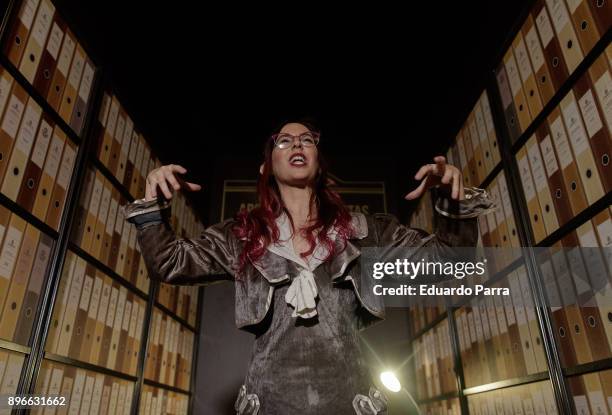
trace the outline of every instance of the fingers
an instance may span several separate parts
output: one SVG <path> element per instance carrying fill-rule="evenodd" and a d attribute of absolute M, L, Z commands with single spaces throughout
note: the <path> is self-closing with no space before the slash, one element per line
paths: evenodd
<path fill-rule="evenodd" d="M 156 194 L 155 192 L 156 186 L 151 183 L 149 178 L 148 176 L 146 180 L 145 195 L 145 200 L 148 201 L 152 200 L 156 198 Z"/>
<path fill-rule="evenodd" d="M 189 182 L 183 182 L 184 188 L 190 191 L 200 191 L 202 188 L 202 186 L 198 184 Z"/>
<path fill-rule="evenodd" d="M 409 200 L 413 200 L 418 198 L 422 196 L 426 189 L 427 181 L 427 179 L 423 180 L 422 181 L 417 188 L 410 192 L 405 196 L 405 199 Z"/>
<path fill-rule="evenodd" d="M 443 167 L 445 164 L 446 166 L 446 158 L 443 156 L 435 156 L 433 160 L 438 166 Z"/>
<path fill-rule="evenodd" d="M 179 165 L 175 164 L 171 164 L 164 167 L 168 167 L 172 172 L 176 172 L 180 174 L 184 174 L 188 171 L 185 168 Z"/>
<path fill-rule="evenodd" d="M 427 175 L 433 173 L 435 169 L 435 165 L 429 164 L 428 164 L 421 167 L 416 174 L 415 177 L 416 180 L 421 180 Z"/>
<path fill-rule="evenodd" d="M 168 186 L 168 183 L 167 183 L 165 174 L 163 172 L 159 172 L 157 176 L 158 176 L 158 178 L 156 182 L 158 187 L 161 191 L 163 195 L 166 199 L 171 199 L 172 197 L 172 192 Z"/>
<path fill-rule="evenodd" d="M 179 182 L 182 189 L 190 191 L 197 191 L 201 190 L 202 186 L 198 184 L 192 182 L 188 182 L 179 177 L 177 177 L 178 182 Z"/>
<path fill-rule="evenodd" d="M 460 175 L 458 171 L 455 171 L 452 175 L 452 190 L 451 197 L 456 200 L 459 197 L 460 187 L 462 185 Z"/>
<path fill-rule="evenodd" d="M 166 199 L 171 199 L 174 191 L 178 191 L 182 188 L 191 191 L 199 191 L 202 187 L 198 184 L 185 181 L 175 174 L 184 174 L 188 171 L 184 167 L 174 164 L 163 166 L 150 172 L 147 177 L 145 195 L 146 200 L 151 200 L 157 197 L 158 189 Z"/>
<path fill-rule="evenodd" d="M 167 170 L 163 170 L 164 177 L 166 181 L 170 184 L 175 191 L 178 191 L 181 187 L 180 183 L 179 182 L 173 173 L 171 169 L 165 169 Z"/>
<path fill-rule="evenodd" d="M 421 180 L 425 175 L 430 174 L 434 174 L 440 176 L 444 176 L 447 170 L 446 158 L 443 156 L 437 156 L 433 159 L 436 164 L 429 164 L 422 166 L 416 174 L 415 177 L 416 180 Z M 450 180 L 450 175 L 446 180 Z"/>
<path fill-rule="evenodd" d="M 445 169 L 441 181 L 442 184 L 450 184 L 453 179 L 453 177 L 455 170 L 447 166 L 443 169 Z"/>
<path fill-rule="evenodd" d="M 433 160 L 436 164 L 428 164 L 421 167 L 415 175 L 415 180 L 422 180 L 418 187 L 406 195 L 404 199 L 411 200 L 419 198 L 426 190 L 433 186 L 443 184 L 446 188 L 450 187 L 452 199 L 459 200 L 464 199 L 465 195 L 462 173 L 454 166 L 447 164 L 445 156 L 436 156 Z"/>

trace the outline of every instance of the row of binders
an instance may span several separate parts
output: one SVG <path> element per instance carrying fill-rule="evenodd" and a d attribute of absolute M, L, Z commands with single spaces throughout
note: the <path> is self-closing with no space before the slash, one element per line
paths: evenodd
<path fill-rule="evenodd" d="M 418 204 L 416 208 L 413 212 L 410 219 L 410 227 L 422 229 L 428 232 L 428 233 L 432 233 L 434 229 L 433 222 L 433 203 L 429 193 L 423 197 L 419 199 Z"/>
<path fill-rule="evenodd" d="M 9 396 L 14 396 L 17 390 L 19 380 L 25 359 L 25 355 L 16 352 L 0 349 L 0 395 L 4 397 L 4 399 Z M 6 408 L 6 402 L 3 402 L 3 407 L 0 407 L 0 415 L 10 414 L 10 410 Z"/>
<path fill-rule="evenodd" d="M 537 116 L 601 38 L 605 35 L 612 23 L 612 10 L 608 4 L 585 0 L 537 0 L 504 56 L 496 72 L 497 82 L 504 110 L 504 114 L 512 142 L 515 142 Z"/>
<path fill-rule="evenodd" d="M 418 405 L 421 415 L 461 415 L 461 408 L 460 403 L 458 398 L 452 398 L 450 399 Z"/>
<path fill-rule="evenodd" d="M 137 363 L 141 345 L 146 302 L 128 289 L 71 251 L 68 251 L 62 273 L 45 348 L 46 352 L 67 357 L 84 362 L 132 375 L 136 373 Z"/>
<path fill-rule="evenodd" d="M 25 78 L 73 130 L 77 135 L 81 135 L 89 107 L 93 82 L 96 69 L 91 59 L 50 0 L 23 0 L 15 17 L 9 24 L 9 33 L 3 46 L 3 52 Z"/>
<path fill-rule="evenodd" d="M 186 415 L 188 412 L 189 396 L 184 394 L 165 390 L 148 385 L 143 385 L 142 396 L 140 406 L 139 414 L 146 415 L 161 415 L 165 414 L 170 415 Z"/>
<path fill-rule="evenodd" d="M 111 181 L 107 179 L 101 171 L 95 168 L 88 168 L 76 215 L 71 237 L 72 242 L 117 273 L 121 277 L 130 282 L 146 294 L 149 289 L 149 282 L 144 261 L 140 253 L 140 248 L 137 242 L 137 229 L 126 221 L 119 207 L 128 203 Z"/>
<path fill-rule="evenodd" d="M 174 194 L 171 200 L 170 213 L 169 221 L 173 229 L 178 237 L 192 237 L 199 236 L 204 229 L 202 222 L 196 217 L 194 209 L 189 202 L 183 193 L 179 192 Z"/>
<path fill-rule="evenodd" d="M 130 414 L 133 398 L 134 382 L 96 372 L 70 366 L 45 359 L 42 363 L 35 389 L 35 396 L 56 397 L 65 397 L 65 405 L 61 406 L 32 407 L 31 414 L 58 414 L 125 415 Z"/>
<path fill-rule="evenodd" d="M 0 66 L 0 192 L 14 202 L 54 229 L 58 230 L 74 168 L 78 148 L 65 133 L 25 90 L 5 69 Z"/>
<path fill-rule="evenodd" d="M 149 346 L 147 351 L 144 374 L 145 378 L 162 384 L 179 388 L 183 390 L 189 390 L 191 378 L 191 365 L 193 358 L 195 337 L 193 332 L 157 308 L 154 308 L 149 339 Z"/>
<path fill-rule="evenodd" d="M 425 305 L 418 302 L 412 305 L 408 308 L 410 329 L 413 336 L 418 333 L 430 324 L 446 311 L 445 301 L 443 297 L 437 297 L 438 304 L 436 305 L 431 304 Z"/>
<path fill-rule="evenodd" d="M 550 381 L 547 380 L 534 383 L 521 385 L 477 394 L 468 396 L 468 410 L 471 415 L 505 415 L 509 414 L 524 415 L 530 414 L 541 415 L 557 415 L 559 412 L 556 405 L 554 395 Z M 599 414 L 605 414 L 608 412 L 592 412 Z M 590 412 L 577 412 L 580 414 L 587 414 Z"/>
<path fill-rule="evenodd" d="M 0 339 L 6 340 L 23 345 L 28 345 L 31 331 L 33 326 L 41 291 L 47 276 L 47 270 L 51 252 L 54 245 L 53 239 L 16 214 L 11 212 L 4 207 L 0 205 Z"/>
<path fill-rule="evenodd" d="M 491 274 L 502 270 L 516 260 L 519 254 L 521 245 L 519 238 L 514 212 L 511 201 L 508 185 L 504 171 L 502 171 L 494 177 L 486 188 L 487 192 L 495 203 L 497 209 L 492 213 L 482 215 L 478 217 L 479 225 L 479 246 L 495 248 L 502 248 L 495 251 L 496 255 L 489 259 L 487 269 Z"/>
<path fill-rule="evenodd" d="M 612 274 L 612 210 L 606 208 L 568 234 L 550 248 L 540 254 L 539 265 L 550 309 L 554 331 L 563 367 L 570 367 L 612 357 L 612 286 L 609 279 Z"/>
<path fill-rule="evenodd" d="M 457 384 L 454 369 L 454 355 L 452 350 L 448 319 L 445 319 L 423 335 L 414 340 L 412 344 L 414 358 L 416 379 L 417 395 L 420 400 L 424 400 L 430 398 L 451 393 L 457 391 Z"/>
<path fill-rule="evenodd" d="M 106 91 L 103 98 L 102 104 L 94 132 L 95 146 L 95 154 L 100 161 L 134 198 L 144 197 L 146 177 L 150 171 L 161 165 L 159 161 L 152 152 L 143 135 L 136 130 L 133 122 L 116 96 Z"/>
<path fill-rule="evenodd" d="M 612 86 L 609 57 L 605 53 L 598 57 L 585 74 L 577 80 L 573 87 L 528 140 L 525 145 L 518 150 L 516 157 L 523 189 L 528 208 L 531 226 L 536 243 L 540 242 L 585 209 L 612 191 L 612 113 L 610 103 L 610 93 Z M 607 48 L 612 54 L 612 45 Z"/>
<path fill-rule="evenodd" d="M 461 170 L 465 186 L 479 186 L 501 161 L 500 151 L 487 92 L 483 91 L 464 124 L 447 152 L 447 161 Z"/>
<path fill-rule="evenodd" d="M 159 288 L 157 301 L 176 315 L 184 320 L 193 328 L 195 328 L 198 306 L 198 296 L 199 288 L 196 286 L 179 286 L 161 283 Z"/>
<path fill-rule="evenodd" d="M 541 334 L 536 314 L 535 302 L 532 296 L 525 267 L 521 265 L 494 284 L 494 287 L 509 287 L 512 295 L 498 295 L 480 296 L 472 298 L 468 304 L 458 309 L 454 314 L 458 333 L 460 354 L 466 387 L 471 387 L 548 371 L 548 367 Z"/>
<path fill-rule="evenodd" d="M 568 387 L 572 397 L 576 413 L 581 414 L 608 414 L 612 413 L 612 370 L 605 370 L 600 372 L 590 373 L 580 376 L 576 376 L 567 378 Z"/>

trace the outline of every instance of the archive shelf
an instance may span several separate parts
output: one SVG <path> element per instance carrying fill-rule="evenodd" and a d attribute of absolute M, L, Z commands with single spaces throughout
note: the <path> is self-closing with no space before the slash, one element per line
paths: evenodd
<path fill-rule="evenodd" d="M 586 75 L 592 76 L 591 68 L 610 47 L 611 34 L 609 25 L 601 31 L 603 21 L 610 23 L 610 10 L 596 9 L 592 2 L 551 2 L 543 0 L 535 0 L 528 3 L 510 32 L 494 62 L 497 66 L 486 77 L 486 92 L 489 97 L 495 130 L 497 135 L 501 160 L 481 183 L 481 187 L 488 187 L 502 171 L 507 181 L 510 203 L 516 225 L 517 236 L 521 246 L 548 247 L 559 241 L 608 208 L 612 201 L 612 192 L 607 192 L 543 238 L 536 240 L 517 159 L 517 155 L 526 148 L 530 139 L 567 96 Z M 534 310 L 539 334 L 543 343 L 548 370 L 524 376 L 466 388 L 455 313 L 470 302 L 469 298 L 447 309 L 447 315 L 438 318 L 413 334 L 413 339 L 424 335 L 447 316 L 454 347 L 456 381 L 460 386 L 458 394 L 462 413 L 470 413 L 470 409 L 476 410 L 474 396 L 493 396 L 486 394 L 534 383 L 549 385 L 554 393 L 555 411 L 562 413 L 576 413 L 576 400 L 572 395 L 580 391 L 573 379 L 586 374 L 597 373 L 610 369 L 612 357 L 567 367 L 563 367 L 550 309 L 546 307 L 546 289 L 542 272 L 532 250 L 527 249 L 521 258 L 483 284 L 488 285 L 493 284 L 511 270 L 524 265 L 528 280 L 529 290 L 536 306 Z M 528 79 L 518 66 L 511 68 L 513 59 L 527 58 L 527 65 L 532 64 L 537 47 L 521 51 L 521 41 L 540 40 L 547 19 L 553 40 L 557 43 L 557 36 L 563 37 L 564 41 L 557 53 L 560 63 L 565 66 L 565 56 L 573 60 L 562 83 L 554 88 L 553 92 L 542 98 L 541 109 L 535 106 L 528 123 L 524 123 L 517 134 L 518 111 L 528 111 L 534 88 L 536 96 L 542 93 L 544 86 L 534 83 L 530 92 L 525 86 Z M 508 67 L 519 81 L 525 93 L 521 98 L 521 91 L 511 91 L 506 77 L 505 86 L 510 93 L 510 100 L 503 98 L 503 78 Z M 543 84 L 553 82 L 551 77 L 538 78 L 538 69 L 547 69 L 550 62 L 546 61 L 544 66 L 532 67 L 534 78 Z M 582 58 L 571 57 L 572 40 L 574 48 L 585 51 Z M 594 26 L 601 36 L 597 39 L 587 39 L 585 33 L 594 31 Z M 517 111 L 512 119 L 505 110 L 509 108 Z M 557 25 L 565 24 L 566 30 L 560 35 Z M 463 172 L 465 177 L 467 161 L 463 159 Z M 456 164 L 459 158 L 450 156 L 450 160 Z M 548 59 L 548 51 L 544 49 L 543 56 Z M 575 30 L 574 38 L 567 34 Z M 419 212 L 418 218 L 425 216 L 424 212 Z M 573 9 L 564 9 L 571 3 Z M 555 14 L 550 10 L 553 5 Z M 587 140 L 590 144 L 590 132 Z"/>
<path fill-rule="evenodd" d="M 23 354 L 23 367 L 15 392 L 19 394 L 33 394 L 40 385 L 43 366 L 51 364 L 62 365 L 128 382 L 126 402 L 131 404 L 130 408 L 122 408 L 128 413 L 134 414 L 139 413 L 140 396 L 144 382 L 144 368 L 151 324 L 151 315 L 156 302 L 159 283 L 151 282 L 147 293 L 71 240 L 72 232 L 76 225 L 75 217 L 83 191 L 88 168 L 95 168 L 112 185 L 127 203 L 135 200 L 130 192 L 94 154 L 95 134 L 99 126 L 98 116 L 104 99 L 104 92 L 109 90 L 112 81 L 102 63 L 65 10 L 54 9 L 51 15 L 53 23 L 56 15 L 66 25 L 54 29 L 61 32 L 60 43 L 63 43 L 65 27 L 69 28 L 79 49 L 84 55 L 83 72 L 90 71 L 86 81 L 91 83 L 88 90 L 83 74 L 77 77 L 78 87 L 90 92 L 84 97 L 79 95 L 80 89 L 74 89 L 74 107 L 67 106 L 73 113 L 66 112 L 60 103 L 51 104 L 50 94 L 41 93 L 21 71 L 22 65 L 15 65 L 4 52 L 0 53 L 0 66 L 41 110 L 54 127 L 60 129 L 76 152 L 69 178 L 69 184 L 65 191 L 65 202 L 56 229 L 4 194 L 0 194 L 0 204 L 49 237 L 53 244 L 35 315 L 29 346 L 17 344 L 7 340 L 0 340 L 0 349 Z M 134 375 L 54 353 L 45 350 L 66 259 L 70 251 L 106 276 L 129 295 L 144 305 L 144 317 L 139 348 Z M 193 358 L 191 364 L 192 375 L 187 390 L 170 387 L 165 388 L 188 396 L 190 403 L 194 384 L 197 355 L 201 300 L 201 290 L 198 290 L 195 327 L 163 306 L 157 305 L 193 335 Z M 8 50 L 9 35 L 22 5 L 26 1 L 12 0 L 2 9 L 3 17 L 0 28 L 2 51 Z M 50 0 L 34 0 L 33 24 L 37 24 L 39 5 L 44 3 L 49 11 Z M 22 41 L 25 48 L 29 35 L 27 31 Z M 15 409 L 14 413 L 26 413 L 25 409 Z M 45 37 L 43 48 L 48 44 Z M 41 14 L 40 22 L 46 18 Z M 140 128 L 147 123 L 139 123 Z M 72 60 L 72 51 L 68 58 Z M 84 101 L 85 107 L 79 107 Z"/>

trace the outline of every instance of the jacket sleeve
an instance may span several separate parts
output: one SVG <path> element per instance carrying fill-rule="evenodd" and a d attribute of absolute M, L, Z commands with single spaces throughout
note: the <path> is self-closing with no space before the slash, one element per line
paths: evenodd
<path fill-rule="evenodd" d="M 478 240 L 478 216 L 495 210 L 493 202 L 484 189 L 466 188 L 466 199 L 459 201 L 453 200 L 445 195 L 440 195 L 435 204 L 435 227 L 434 232 L 430 234 L 420 229 L 411 228 L 400 223 L 396 217 L 388 214 L 376 215 L 376 227 L 378 248 L 382 248 L 384 258 L 395 258 L 403 248 L 435 248 L 428 252 L 442 255 L 447 248 L 458 247 L 475 247 Z"/>
<path fill-rule="evenodd" d="M 173 284 L 207 284 L 224 280 L 234 280 L 235 246 L 235 238 L 232 232 L 234 221 L 230 219 L 211 226 L 204 230 L 199 236 L 191 238 L 181 238 L 177 237 L 168 220 L 170 207 L 168 202 L 164 200 L 145 201 L 140 199 L 122 207 L 125 218 L 137 228 L 137 240 L 146 266 L 151 279 Z"/>

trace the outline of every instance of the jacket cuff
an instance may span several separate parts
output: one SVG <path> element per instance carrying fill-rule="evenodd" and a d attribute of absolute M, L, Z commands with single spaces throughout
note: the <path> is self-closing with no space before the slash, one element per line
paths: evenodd
<path fill-rule="evenodd" d="M 132 202 L 122 206 L 120 208 L 124 216 L 125 220 L 136 225 L 139 229 L 149 224 L 158 223 L 164 221 L 164 211 L 170 207 L 169 200 L 157 198 L 149 201 L 142 199 L 138 199 Z"/>
<path fill-rule="evenodd" d="M 473 187 L 465 187 L 465 199 L 461 200 L 454 200 L 446 194 L 439 196 L 436 202 L 435 207 L 436 212 L 442 216 L 454 219 L 467 219 L 472 218 L 495 211 L 496 207 L 493 200 L 484 189 Z"/>

